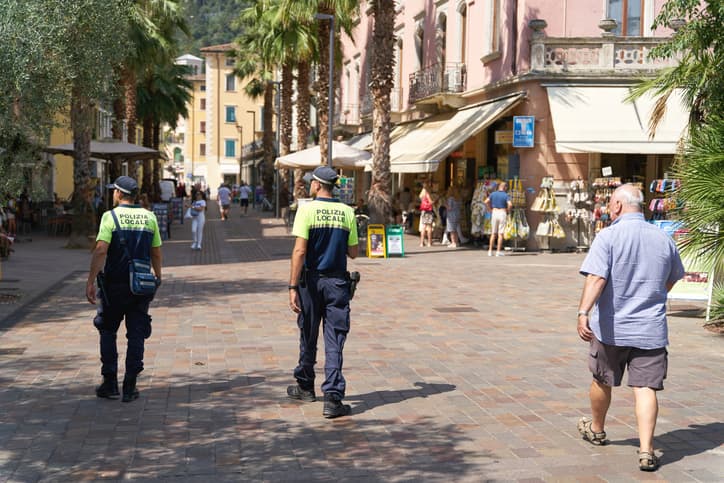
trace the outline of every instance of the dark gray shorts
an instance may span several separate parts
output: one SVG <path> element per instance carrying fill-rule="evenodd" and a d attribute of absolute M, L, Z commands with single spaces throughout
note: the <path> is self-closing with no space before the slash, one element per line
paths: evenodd
<path fill-rule="evenodd" d="M 608 345 L 599 341 L 594 337 L 590 344 L 589 359 L 589 368 L 596 380 L 601 383 L 610 386 L 621 386 L 624 371 L 628 368 L 628 386 L 635 387 L 646 387 L 656 390 L 663 390 L 663 381 L 667 376 L 668 353 L 665 347 L 654 349 L 642 349 L 630 347 L 623 347 Z"/>

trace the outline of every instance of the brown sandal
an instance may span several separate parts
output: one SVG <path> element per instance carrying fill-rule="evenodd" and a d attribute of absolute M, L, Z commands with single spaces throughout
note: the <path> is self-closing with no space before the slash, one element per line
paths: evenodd
<path fill-rule="evenodd" d="M 639 465 L 640 471 L 645 471 L 649 472 L 656 471 L 659 466 L 659 460 L 652 450 L 652 452 L 644 452 L 638 451 Z"/>
<path fill-rule="evenodd" d="M 587 417 L 582 417 L 578 422 L 577 428 L 583 439 L 588 441 L 594 445 L 606 445 L 606 435 L 605 431 L 597 432 L 593 431 L 591 427 L 592 426 L 592 422 L 591 418 Z"/>

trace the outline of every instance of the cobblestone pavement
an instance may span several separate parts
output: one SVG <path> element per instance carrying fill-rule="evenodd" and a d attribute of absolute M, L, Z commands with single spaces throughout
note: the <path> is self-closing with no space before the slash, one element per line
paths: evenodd
<path fill-rule="evenodd" d="M 322 403 L 299 404 L 284 397 L 297 356 L 297 328 L 287 303 L 288 256 L 293 242 L 278 220 L 254 214 L 240 218 L 236 206 L 229 221 L 221 222 L 213 212 L 208 219 L 203 252 L 190 251 L 190 225 L 174 226 L 172 239 L 165 245 L 165 282 L 152 306 L 153 334 L 147 343 L 146 368 L 139 379 L 140 399 L 129 404 L 95 398 L 93 389 L 100 379 L 96 333 L 91 324 L 93 308 L 84 301 L 83 290 L 88 258 L 33 304 L 0 322 L 0 481 L 344 481 L 724 481 L 724 410 L 721 337 L 702 330 L 702 320 L 678 309 L 671 318 L 670 368 L 656 432 L 663 465 L 657 473 L 641 473 L 636 466 L 637 443 L 632 395 L 628 388 L 616 388 L 607 428 L 611 445 L 596 448 L 581 440 L 575 428 L 578 417 L 588 414 L 586 347 L 575 334 L 575 314 L 583 279 L 577 274 L 582 254 L 520 254 L 494 259 L 475 249 L 418 248 L 415 238 L 407 236 L 408 256 L 389 260 L 360 258 L 350 264 L 363 275 L 352 309 L 352 328 L 345 350 L 345 371 L 352 416 L 331 421 L 321 418 Z M 121 352 L 126 349 L 122 330 L 118 333 Z"/>

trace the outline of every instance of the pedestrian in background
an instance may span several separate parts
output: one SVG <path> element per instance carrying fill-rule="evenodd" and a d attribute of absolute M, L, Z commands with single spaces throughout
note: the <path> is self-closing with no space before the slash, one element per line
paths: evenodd
<path fill-rule="evenodd" d="M 424 183 L 418 197 L 420 200 L 420 247 L 427 245 L 428 247 L 432 247 L 432 229 L 434 220 L 433 205 L 433 201 L 430 193 L 428 184 Z"/>
<path fill-rule="evenodd" d="M 358 254 L 358 241 L 354 209 L 333 198 L 332 191 L 339 175 L 331 168 L 324 166 L 315 169 L 312 175 L 310 193 L 314 201 L 299 206 L 292 232 L 296 239 L 291 260 L 291 270 L 288 289 L 290 307 L 298 316 L 297 323 L 300 330 L 300 348 L 299 363 L 293 373 L 298 384 L 288 386 L 287 393 L 290 398 L 309 402 L 316 401 L 314 367 L 316 360 L 318 335 L 321 321 L 323 327 L 325 350 L 325 380 L 321 387 L 324 394 L 323 416 L 328 419 L 348 415 L 352 409 L 341 402 L 345 396 L 346 382 L 342 374 L 343 349 L 350 326 L 350 281 L 347 271 L 347 257 L 356 258 Z"/>
<path fill-rule="evenodd" d="M 249 201 L 250 197 L 253 193 L 251 188 L 242 180 L 239 190 L 240 207 L 243 209 L 243 214 L 246 215 L 248 211 Z"/>
<path fill-rule="evenodd" d="M 446 201 L 446 225 L 445 230 L 449 238 L 450 242 L 448 246 L 453 247 L 457 247 L 459 244 L 458 231 L 460 227 L 460 213 L 461 203 L 459 197 L 459 190 L 453 185 L 448 191 L 448 195 Z"/>
<path fill-rule="evenodd" d="M 129 280 L 129 255 L 135 260 L 141 260 L 150 264 L 159 285 L 162 277 L 162 267 L 161 238 L 156 218 L 152 212 L 134 204 L 138 188 L 136 181 L 128 176 L 121 176 L 108 188 L 113 190 L 114 209 L 103 214 L 92 256 L 89 274 L 86 286 L 86 298 L 92 305 L 101 300 L 94 323 L 99 332 L 103 382 L 96 389 L 97 397 L 114 399 L 119 396 L 117 358 L 117 331 L 125 317 L 127 345 L 122 401 L 129 402 L 138 398 L 139 392 L 136 387 L 137 375 L 144 370 L 143 360 L 145 339 L 151 336 L 151 318 L 148 312 L 153 296 L 135 295 L 131 292 Z M 96 278 L 103 281 L 96 287 Z"/>
<path fill-rule="evenodd" d="M 592 417 L 580 418 L 577 427 L 583 438 L 595 445 L 601 445 L 606 443 L 605 420 L 611 401 L 611 387 L 621 385 L 624 371 L 628 370 L 628 385 L 633 388 L 640 446 L 638 454 L 639 468 L 643 471 L 655 471 L 660 463 L 654 451 L 653 439 L 658 412 L 657 391 L 663 390 L 663 381 L 667 376 L 668 354 L 666 348 L 668 341 L 666 310 L 667 293 L 684 274 L 684 269 L 674 241 L 663 230 L 646 222 L 642 213 L 643 193 L 632 185 L 622 185 L 613 193 L 608 206 L 613 223 L 597 235 L 579 272 L 586 277 L 578 312 L 577 330 L 581 339 L 589 343 L 589 368 L 593 375 L 589 393 Z"/>
<path fill-rule="evenodd" d="M 225 185 L 221 185 L 217 192 L 217 196 L 220 207 L 222 221 L 226 221 L 228 219 L 228 215 L 230 207 L 232 194 L 230 189 Z"/>
<path fill-rule="evenodd" d="M 192 242 L 191 249 L 200 251 L 202 249 L 203 233 L 205 222 L 206 202 L 202 191 L 197 191 L 195 194 L 195 199 L 191 205 L 192 225 Z"/>
<path fill-rule="evenodd" d="M 491 232 L 488 256 L 492 256 L 493 247 L 495 246 L 497 236 L 497 247 L 496 256 L 503 256 L 502 248 L 503 242 L 503 235 L 506 225 L 508 212 L 512 207 L 512 203 L 509 196 L 506 191 L 508 186 L 505 182 L 501 182 L 497 190 L 491 193 L 485 202 L 488 208 L 492 210 L 491 215 Z"/>

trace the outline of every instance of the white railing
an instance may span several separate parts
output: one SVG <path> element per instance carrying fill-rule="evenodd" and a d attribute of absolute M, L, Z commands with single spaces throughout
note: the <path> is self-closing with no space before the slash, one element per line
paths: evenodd
<path fill-rule="evenodd" d="M 652 49 L 668 39 L 660 38 L 623 37 L 581 38 L 554 38 L 534 35 L 531 45 L 531 70 L 535 72 L 591 74 L 608 74 L 612 71 L 623 74 L 640 75 L 642 71 L 653 71 L 678 64 L 678 59 L 652 59 L 649 54 Z"/>

